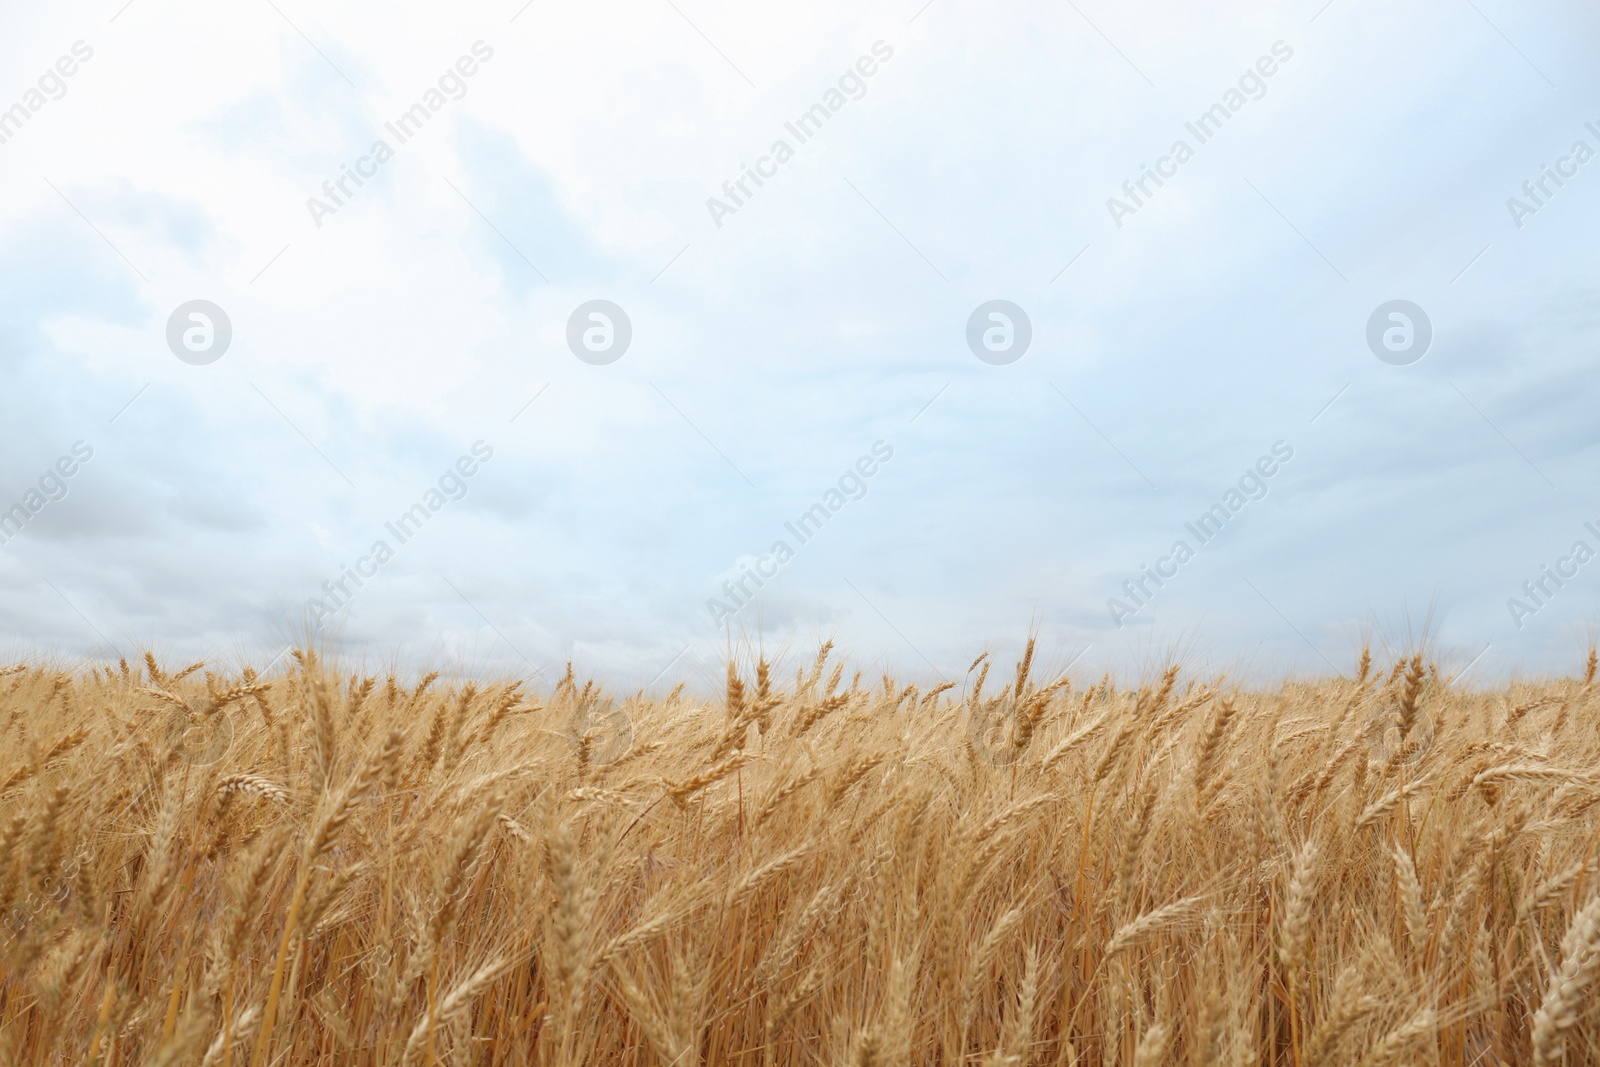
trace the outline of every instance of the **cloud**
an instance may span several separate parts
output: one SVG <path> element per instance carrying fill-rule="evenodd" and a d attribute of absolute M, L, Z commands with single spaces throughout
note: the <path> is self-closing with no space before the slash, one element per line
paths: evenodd
<path fill-rule="evenodd" d="M 274 655 L 304 621 L 307 602 L 476 440 L 492 444 L 496 459 L 354 599 L 335 636 L 351 655 L 529 670 L 576 656 L 625 685 L 715 662 L 729 643 L 706 624 L 705 603 L 875 440 L 892 442 L 896 460 L 764 592 L 744 636 L 792 649 L 830 635 L 867 661 L 929 677 L 958 670 L 986 643 L 1016 641 L 1031 625 L 1080 669 L 1138 670 L 1163 646 L 1265 670 L 1344 668 L 1364 627 L 1432 602 L 1440 644 L 1483 673 L 1568 666 L 1600 591 L 1585 574 L 1520 631 L 1504 603 L 1594 515 L 1596 278 L 1587 239 L 1600 215 L 1600 169 L 1584 168 L 1517 229 L 1504 203 L 1587 132 L 1595 27 L 1576 4 L 1518 13 L 1400 5 L 1377 36 L 1353 6 L 1311 11 L 979 5 L 943 0 L 921 12 L 830 3 L 765 14 L 739 8 L 460 7 L 302 12 L 134 4 L 114 20 L 81 3 L 28 14 L 0 53 L 25 72 L 83 38 L 96 56 L 0 153 L 0 364 L 6 372 L 0 489 L 15 495 L 75 439 L 92 440 L 97 456 L 67 497 L 0 552 L 0 631 L 22 646 L 98 655 L 152 641 L 179 654 Z M 1296 462 L 1123 631 L 1105 603 L 1276 440 L 1293 443 Z M 1105 206 L 1280 41 L 1291 59 L 1118 229 Z M 705 208 L 880 40 L 894 56 L 718 229 Z M 481 40 L 494 55 L 319 224 L 307 209 Z M 1435 327 L 1431 350 L 1406 368 L 1380 363 L 1363 338 L 1372 309 L 1393 298 L 1422 305 Z M 566 347 L 567 316 L 594 298 L 619 303 L 634 324 L 630 350 L 608 367 L 581 363 Z M 979 363 L 963 339 L 974 306 L 1014 300 L 1033 322 L 1033 347 L 1010 367 Z M 225 308 L 234 342 L 217 363 L 190 367 L 165 349 L 167 316 L 193 298 Z"/>

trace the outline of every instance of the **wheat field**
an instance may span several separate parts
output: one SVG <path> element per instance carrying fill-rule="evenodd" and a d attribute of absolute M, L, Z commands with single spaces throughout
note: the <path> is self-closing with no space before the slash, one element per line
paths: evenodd
<path fill-rule="evenodd" d="M 1476 691 L 1452 685 L 1421 655 L 1376 668 L 1365 654 L 1349 676 L 1250 689 L 1169 669 L 1126 688 L 1109 679 L 1035 678 L 1032 644 L 1015 668 L 981 658 L 960 682 L 924 691 L 845 670 L 826 646 L 797 668 L 736 659 L 715 695 L 613 698 L 569 674 L 554 686 L 348 676 L 307 652 L 270 674 L 213 675 L 202 663 L 168 673 L 157 661 L 69 671 L 30 664 L 4 670 L 0 792 L 0 1062 L 7 1065 L 698 1064 L 1600 1064 L 1600 760 L 1594 655 L 1579 676 Z"/>

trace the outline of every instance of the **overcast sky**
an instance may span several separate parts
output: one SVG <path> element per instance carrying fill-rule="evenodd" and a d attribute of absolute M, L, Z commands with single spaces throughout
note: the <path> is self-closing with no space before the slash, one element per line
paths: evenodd
<path fill-rule="evenodd" d="M 1153 3 L 812 2 L 755 8 L 706 0 L 423 4 L 68 0 L 0 13 L 0 418 L 0 652 L 94 658 L 139 653 L 263 664 L 309 628 L 357 662 L 548 674 L 568 659 L 626 689 L 709 677 L 732 644 L 800 655 L 830 637 L 867 669 L 957 679 L 983 648 L 1009 653 L 1037 631 L 1048 667 L 1135 672 L 1171 655 L 1243 677 L 1349 670 L 1365 639 L 1383 652 L 1427 631 L 1443 663 L 1476 679 L 1574 668 L 1600 624 L 1600 301 L 1599 14 L 1592 4 L 1458 0 Z"/>

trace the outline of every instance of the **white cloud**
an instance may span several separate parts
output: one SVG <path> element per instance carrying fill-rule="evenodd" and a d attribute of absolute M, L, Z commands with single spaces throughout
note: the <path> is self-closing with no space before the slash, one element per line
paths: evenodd
<path fill-rule="evenodd" d="M 1517 229 L 1505 201 L 1586 133 L 1596 29 L 1580 5 L 1303 4 L 1294 11 L 1187 5 L 812 4 L 773 12 L 709 3 L 388 5 L 68 4 L 15 13 L 0 51 L 0 102 L 16 100 L 79 39 L 95 54 L 0 150 L 0 354 L 6 376 L 0 499 L 12 500 L 73 440 L 92 440 L 97 460 L 68 496 L 0 550 L 0 630 L 20 646 L 96 654 L 152 643 L 187 654 L 274 654 L 304 621 L 307 602 L 476 440 L 495 448 L 495 461 L 351 602 L 336 637 L 351 652 L 527 671 L 574 656 L 623 683 L 646 684 L 687 646 L 677 674 L 726 652 L 704 605 L 877 439 L 897 457 L 738 617 L 745 636 L 785 647 L 832 635 L 866 660 L 926 674 L 958 671 L 985 642 L 1014 642 L 1034 624 L 1065 662 L 1135 669 L 1177 642 L 1214 661 L 1270 671 L 1345 666 L 1364 627 L 1435 609 L 1440 646 L 1483 673 L 1568 666 L 1593 622 L 1600 587 L 1585 573 L 1519 631 L 1504 602 L 1600 513 L 1594 490 L 1595 265 L 1587 237 L 1600 214 L 1600 169 L 1585 167 Z M 1295 464 L 1122 630 L 1105 603 L 1277 439 L 1297 449 Z M 1294 56 L 1118 229 L 1106 207 L 1280 40 Z M 880 40 L 894 53 L 719 229 L 706 207 Z M 1033 349 L 1008 368 L 980 364 L 964 346 L 967 314 L 996 296 L 1018 302 L 1033 320 Z M 1391 368 L 1365 349 L 1366 316 L 1395 296 L 1427 308 L 1436 337 L 1421 363 Z M 635 338 L 620 362 L 590 367 L 565 349 L 566 316 L 596 296 L 626 307 Z M 165 350 L 167 315 L 197 296 L 227 309 L 235 339 L 221 361 L 194 368 Z M 494 52 L 403 145 L 386 129 L 480 41 Z M 395 154 L 317 226 L 306 206 L 382 138 Z"/>

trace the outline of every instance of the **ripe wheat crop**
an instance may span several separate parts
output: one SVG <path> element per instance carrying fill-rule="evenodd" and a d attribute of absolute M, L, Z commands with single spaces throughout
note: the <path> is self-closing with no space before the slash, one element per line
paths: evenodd
<path fill-rule="evenodd" d="M 1034 678 L 1031 647 L 1014 670 L 980 659 L 957 684 L 927 689 L 845 673 L 826 648 L 790 676 L 763 660 L 735 663 L 716 695 L 612 699 L 569 675 L 553 687 L 346 676 L 308 652 L 272 674 L 166 670 L 156 661 L 75 672 L 21 665 L 0 674 L 0 1064 L 400 1065 L 1152 1064 L 1600 1064 L 1600 753 L 1594 656 L 1581 676 L 1482 690 L 1454 686 L 1420 656 L 1339 678 L 1252 689 L 1169 669 L 1132 688 L 1103 679 Z"/>

